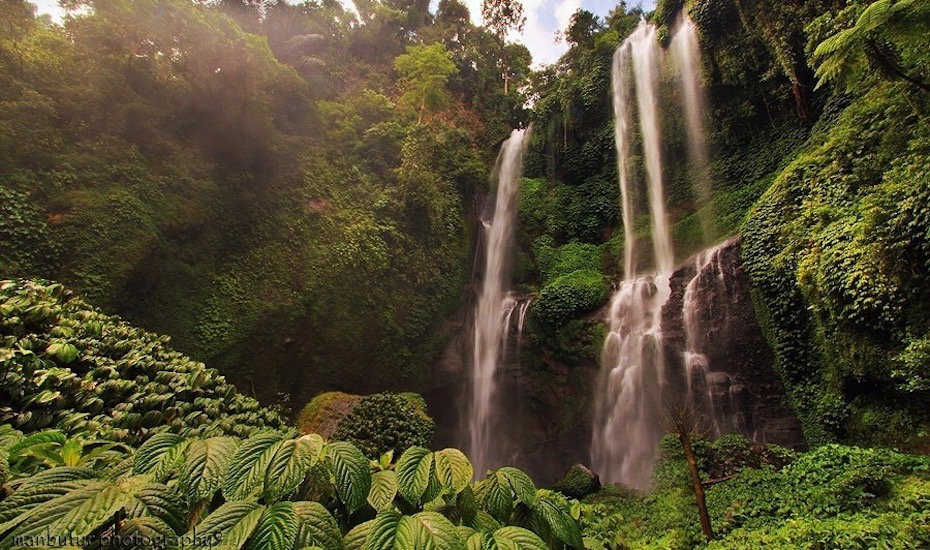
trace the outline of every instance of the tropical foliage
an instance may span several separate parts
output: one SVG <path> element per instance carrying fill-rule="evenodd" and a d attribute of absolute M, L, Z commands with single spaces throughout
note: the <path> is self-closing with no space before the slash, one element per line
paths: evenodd
<path fill-rule="evenodd" d="M 0 456 L 7 467 L 6 496 L 0 503 L 0 546 L 53 545 L 46 540 L 67 541 L 72 546 L 89 548 L 108 540 L 138 548 L 193 546 L 197 547 L 362 549 L 417 548 L 512 548 L 533 550 L 551 548 L 583 548 L 580 531 L 564 498 L 537 488 L 524 473 L 511 467 L 488 473 L 487 478 L 472 485 L 473 470 L 468 460 L 455 448 L 433 452 L 421 447 L 411 447 L 392 465 L 389 458 L 372 463 L 353 444 L 327 441 L 314 434 L 288 439 L 280 433 L 264 432 L 244 440 L 226 436 L 199 438 L 167 433 L 156 433 L 136 450 L 123 447 L 96 454 L 96 460 L 52 464 L 24 459 L 44 455 L 63 438 L 60 432 L 42 431 L 26 437 L 5 427 L 0 433 Z"/>
<path fill-rule="evenodd" d="M 59 284 L 20 280 L 0 282 L 0 397 L 0 418 L 24 432 L 53 427 L 67 434 L 92 433 L 95 437 L 136 444 L 163 430 L 192 436 L 233 435 L 244 437 L 261 428 L 270 428 L 289 433 L 286 421 L 254 400 L 243 396 L 217 372 L 191 360 L 170 348 L 168 338 L 148 333 L 93 308 Z"/>

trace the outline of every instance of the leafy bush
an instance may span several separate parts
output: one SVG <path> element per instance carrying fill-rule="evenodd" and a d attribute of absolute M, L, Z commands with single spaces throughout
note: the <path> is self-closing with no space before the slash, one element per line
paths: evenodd
<path fill-rule="evenodd" d="M 539 298 L 532 306 L 532 313 L 534 317 L 544 324 L 553 327 L 558 327 L 579 316 L 588 313 L 601 306 L 607 300 L 608 288 L 600 272 L 589 270 L 579 270 L 568 274 L 558 277 L 541 290 Z"/>
<path fill-rule="evenodd" d="M 427 447 L 431 446 L 435 430 L 435 424 L 426 411 L 424 402 L 411 399 L 409 394 L 397 394 L 383 393 L 364 397 L 358 403 L 345 417 L 340 420 L 332 436 L 334 440 L 351 442 L 362 450 L 367 457 L 374 459 L 388 452 L 398 456 L 409 448 L 416 446 Z"/>
<path fill-rule="evenodd" d="M 94 549 L 103 538 L 129 540 L 136 549 L 178 546 L 295 549 L 308 548 L 355 549 L 503 547 L 536 550 L 583 547 L 580 530 L 564 497 L 537 488 L 525 473 L 512 467 L 490 472 L 487 478 L 472 485 L 473 468 L 465 456 L 454 448 L 433 452 L 421 447 L 410 447 L 394 464 L 369 462 L 359 449 L 346 442 L 326 442 L 315 433 L 290 440 L 279 433 L 264 432 L 243 440 L 231 437 L 187 438 L 171 433 L 157 433 L 115 468 L 97 469 L 60 466 L 22 473 L 13 461 L 9 494 L 0 502 L 0 546 L 41 544 L 49 536 Z M 38 432 L 30 445 L 0 429 L 0 457 L 13 456 L 41 444 L 34 441 L 58 437 L 53 432 Z M 307 500 L 311 483 L 324 483 L 330 488 L 320 500 Z"/>
<path fill-rule="evenodd" d="M 715 477 L 706 490 L 710 518 L 717 539 L 706 547 L 741 549 L 759 545 L 776 548 L 923 548 L 930 540 L 926 509 L 930 501 L 930 458 L 887 450 L 828 445 L 797 456 L 787 466 L 778 463 L 786 454 L 780 449 L 753 449 L 740 437 L 724 437 L 714 443 L 695 438 L 695 450 L 704 478 L 710 478 L 722 453 L 734 453 L 730 476 L 722 481 Z M 637 547 L 692 548 L 703 544 L 691 482 L 679 443 L 669 436 L 662 441 L 663 453 L 652 490 L 640 496 L 608 487 L 586 499 L 581 507 L 581 522 L 586 540 L 603 544 L 597 548 Z M 779 460 L 771 464 L 763 457 L 774 455 Z"/>
<path fill-rule="evenodd" d="M 256 400 L 243 396 L 217 372 L 170 349 L 167 337 L 158 336 L 133 327 L 112 316 L 106 316 L 74 296 L 61 285 L 36 281 L 0 281 L 0 362 L 2 366 L 0 419 L 28 432 L 53 426 L 68 434 L 90 432 L 106 439 L 137 444 L 157 432 L 168 431 L 192 435 L 231 435 L 246 436 L 258 429 L 269 428 L 290 432 L 284 419 L 259 405 Z"/>

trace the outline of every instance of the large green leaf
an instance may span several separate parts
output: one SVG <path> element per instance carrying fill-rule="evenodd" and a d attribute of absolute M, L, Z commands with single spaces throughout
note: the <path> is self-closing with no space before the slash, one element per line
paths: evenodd
<path fill-rule="evenodd" d="M 308 501 L 300 501 L 293 504 L 294 510 L 300 521 L 300 525 L 296 541 L 297 547 L 315 546 L 325 550 L 343 550 L 343 539 L 337 522 L 330 512 L 320 503 Z"/>
<path fill-rule="evenodd" d="M 377 511 L 381 511 L 391 507 L 398 490 L 398 484 L 396 472 L 389 470 L 385 470 L 373 473 L 371 489 L 367 498 L 367 502 Z"/>
<path fill-rule="evenodd" d="M 497 530 L 493 534 L 494 541 L 500 550 L 549 550 L 547 545 L 539 536 L 528 530 L 520 527 L 508 526 Z"/>
<path fill-rule="evenodd" d="M 57 430 L 47 430 L 32 434 L 22 439 L 10 446 L 8 450 L 10 462 L 14 462 L 19 455 L 32 447 L 53 444 L 56 446 L 64 445 L 67 441 L 66 436 L 61 432 Z"/>
<path fill-rule="evenodd" d="M 567 502 L 561 497 L 547 491 L 541 491 L 532 512 L 547 524 L 555 536 L 566 545 L 576 548 L 583 548 L 582 533 L 576 521 L 571 517 Z"/>
<path fill-rule="evenodd" d="M 122 486 L 115 484 L 107 484 L 101 487 L 90 487 L 76 491 L 79 495 L 84 497 L 81 502 L 71 501 L 71 510 L 50 527 L 53 534 L 68 535 L 76 537 L 86 537 L 113 518 L 118 511 L 131 504 L 131 499 Z"/>
<path fill-rule="evenodd" d="M 248 540 L 246 550 L 264 550 L 289 549 L 293 547 L 297 537 L 300 521 L 291 502 L 279 502 L 265 509 L 254 532 Z"/>
<path fill-rule="evenodd" d="M 264 433 L 248 438 L 237 450 L 230 466 L 226 472 L 222 487 L 222 491 L 227 500 L 236 500 L 245 498 L 259 491 L 265 480 L 265 475 L 272 458 L 283 444 L 281 435 L 276 433 Z"/>
<path fill-rule="evenodd" d="M 238 445 L 238 440 L 227 437 L 217 437 L 204 440 L 192 441 L 188 450 L 185 462 L 180 472 L 179 485 L 186 490 L 186 496 L 190 504 L 206 499 L 210 499 L 221 487 L 226 470 L 234 458 Z"/>
<path fill-rule="evenodd" d="M 152 474 L 156 480 L 162 480 L 179 464 L 190 441 L 176 434 L 162 432 L 154 435 L 143 444 L 134 455 L 133 472 L 137 474 Z"/>
<path fill-rule="evenodd" d="M 272 458 L 266 471 L 264 486 L 264 497 L 266 502 L 272 502 L 295 490 L 304 480 L 309 471 L 319 459 L 324 445 L 323 439 L 319 435 L 311 434 L 292 440 L 285 441 Z"/>
<path fill-rule="evenodd" d="M 465 546 L 454 525 L 442 515 L 434 512 L 423 512 L 410 516 L 405 516 L 395 511 L 389 510 L 378 513 L 365 542 L 365 550 L 464 550 Z"/>
<path fill-rule="evenodd" d="M 182 497 L 173 490 L 164 485 L 158 484 L 147 484 L 132 494 L 136 502 L 128 514 L 129 517 L 154 517 L 159 519 L 167 525 L 177 534 L 183 533 L 186 527 L 186 516 L 187 508 Z"/>
<path fill-rule="evenodd" d="M 345 536 L 343 541 L 345 550 L 362 550 L 365 546 L 368 537 L 375 524 L 375 520 L 369 520 L 352 528 Z"/>
<path fill-rule="evenodd" d="M 350 443 L 342 442 L 335 442 L 327 445 L 327 452 L 332 464 L 335 481 L 336 492 L 340 500 L 351 513 L 362 507 L 365 503 L 370 490 L 372 480 L 369 461 L 360 450 Z"/>
<path fill-rule="evenodd" d="M 0 503 L 0 534 L 4 533 L 14 527 L 25 525 L 29 522 L 35 508 L 78 489 L 86 487 L 97 482 L 92 480 L 82 479 L 65 480 L 42 484 L 33 484 L 29 486 L 22 486 Z M 33 477 L 35 477 L 54 470 L 48 470 Z"/>
<path fill-rule="evenodd" d="M 528 506 L 532 507 L 535 503 L 537 492 L 536 488 L 531 478 L 523 471 L 513 467 L 504 467 L 497 470 L 496 475 L 500 480 L 511 488 L 517 500 L 522 502 Z"/>
<path fill-rule="evenodd" d="M 395 468 L 397 475 L 399 493 L 410 503 L 414 505 L 420 504 L 422 498 L 428 487 L 434 471 L 433 466 L 433 453 L 422 447 L 415 446 L 406 450 L 399 459 Z"/>
<path fill-rule="evenodd" d="M 209 515 L 201 522 L 184 535 L 184 541 L 195 547 L 208 548 L 218 546 L 241 548 L 255 530 L 266 507 L 252 501 L 231 501 L 223 504 Z"/>
<path fill-rule="evenodd" d="M 476 495 L 480 508 L 499 521 L 506 523 L 509 519 L 513 511 L 514 505 L 514 496 L 510 486 L 506 484 L 506 480 L 499 476 L 495 472 L 491 472 L 487 478 L 476 487 Z"/>
<path fill-rule="evenodd" d="M 434 455 L 436 473 L 443 486 L 450 489 L 455 493 L 459 493 L 467 487 L 474 475 L 473 467 L 465 455 L 457 449 L 450 448 L 437 451 Z"/>
<path fill-rule="evenodd" d="M 14 520 L 17 523 L 8 522 L 3 529 L 7 530 L 15 526 L 0 543 L 0 549 L 5 550 L 12 548 L 17 540 L 37 539 L 50 533 L 54 535 L 63 535 L 57 529 L 61 521 L 69 514 L 112 484 L 98 482 L 69 491 L 65 494 L 46 501 Z"/>

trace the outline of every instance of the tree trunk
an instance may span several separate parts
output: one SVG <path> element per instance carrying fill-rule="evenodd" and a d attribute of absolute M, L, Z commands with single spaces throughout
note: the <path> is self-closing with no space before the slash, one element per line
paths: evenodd
<path fill-rule="evenodd" d="M 693 450 L 691 444 L 689 435 L 686 431 L 681 431 L 678 436 L 684 450 L 691 474 L 703 533 L 707 541 L 713 540 L 714 536 L 707 508 L 705 495 Z"/>

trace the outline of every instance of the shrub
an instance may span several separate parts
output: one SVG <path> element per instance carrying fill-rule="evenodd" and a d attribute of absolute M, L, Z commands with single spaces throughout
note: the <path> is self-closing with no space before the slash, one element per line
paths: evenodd
<path fill-rule="evenodd" d="M 574 318 L 590 312 L 599 307 L 607 300 L 608 288 L 599 272 L 591 270 L 579 270 L 569 274 L 560 276 L 542 289 L 539 299 L 532 307 L 533 315 L 544 324 L 553 327 L 559 327 Z"/>
<path fill-rule="evenodd" d="M 371 459 L 376 459 L 391 450 L 397 457 L 409 448 L 416 446 L 427 447 L 431 446 L 435 430 L 435 424 L 426 412 L 425 403 L 419 395 L 416 399 L 411 399 L 409 394 L 398 394 L 382 393 L 367 396 L 361 399 L 348 415 L 340 420 L 332 436 L 334 440 L 350 442 L 357 446 Z"/>

